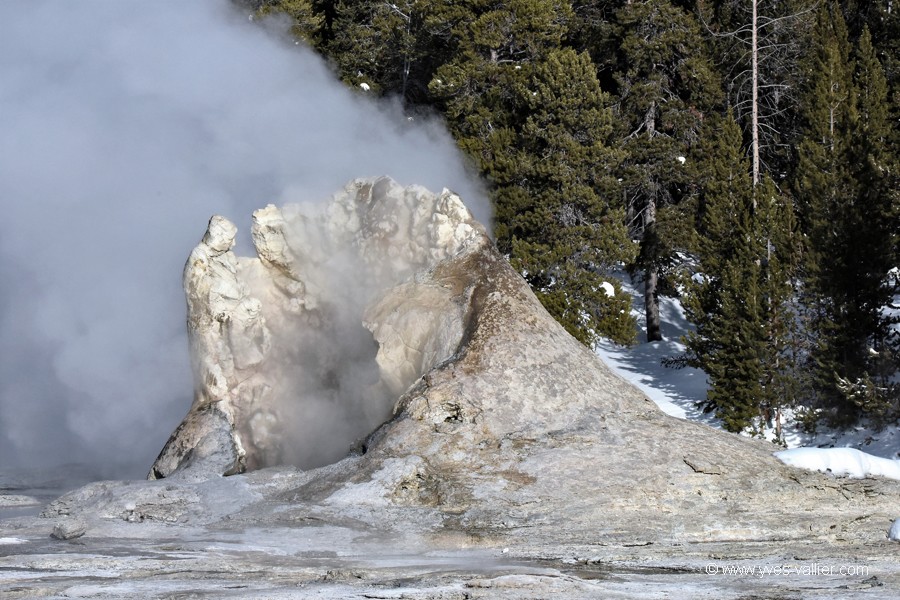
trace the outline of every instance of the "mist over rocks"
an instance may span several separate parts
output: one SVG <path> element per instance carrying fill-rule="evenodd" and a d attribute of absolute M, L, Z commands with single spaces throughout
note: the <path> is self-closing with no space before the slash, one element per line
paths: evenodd
<path fill-rule="evenodd" d="M 271 205 L 253 212 L 252 237 L 258 257 L 237 257 L 233 251 L 237 227 L 222 216 L 213 216 L 199 245 L 190 254 L 183 277 L 188 309 L 187 321 L 195 385 L 193 406 L 150 470 L 151 479 L 175 475 L 228 474 L 282 464 L 295 464 L 307 469 L 343 459 L 353 444 L 388 419 L 397 397 L 420 376 L 454 353 L 462 337 L 466 302 L 456 302 L 444 287 L 406 283 L 391 294 L 381 295 L 411 277 L 488 240 L 485 229 L 477 223 L 457 195 L 447 190 L 438 195 L 418 186 L 403 187 L 387 177 L 353 181 L 326 203 Z"/>

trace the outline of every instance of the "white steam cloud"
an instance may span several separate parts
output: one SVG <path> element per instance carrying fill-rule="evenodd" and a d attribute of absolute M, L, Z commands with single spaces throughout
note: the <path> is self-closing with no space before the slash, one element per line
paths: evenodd
<path fill-rule="evenodd" d="M 200 238 L 210 214 L 222 214 L 234 220 L 247 236 L 251 210 L 285 198 L 324 199 L 353 177 L 389 174 L 402 183 L 419 183 L 436 190 L 447 186 L 459 192 L 482 221 L 489 216 L 479 188 L 471 182 L 452 141 L 438 126 L 408 122 L 395 107 L 379 106 L 343 88 L 313 52 L 255 24 L 226 0 L 156 2 L 87 0 L 78 2 L 32 0 L 0 3 L 0 420 L 0 467 L 56 465 L 68 462 L 92 463 L 101 475 L 141 477 L 190 404 L 192 388 L 185 330 L 181 272 L 185 259 Z"/>

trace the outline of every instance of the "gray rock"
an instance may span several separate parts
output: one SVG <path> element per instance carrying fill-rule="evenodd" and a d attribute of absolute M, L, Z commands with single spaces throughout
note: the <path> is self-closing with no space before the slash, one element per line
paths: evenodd
<path fill-rule="evenodd" d="M 71 517 L 64 517 L 56 522 L 51 533 L 51 537 L 60 540 L 69 540 L 81 537 L 86 533 L 87 527 L 85 523 L 79 519 Z"/>
<path fill-rule="evenodd" d="M 150 479 L 163 478 L 188 468 L 198 477 L 227 474 L 289 462 L 343 436 L 343 443 L 325 456 L 305 461 L 315 466 L 340 459 L 355 440 L 369 433 L 389 417 L 396 398 L 419 376 L 454 353 L 462 335 L 465 298 L 448 302 L 453 293 L 442 286 L 403 283 L 487 237 L 457 196 L 447 190 L 437 195 L 417 186 L 404 188 L 387 178 L 353 181 L 323 208 L 307 205 L 269 206 L 254 213 L 252 235 L 258 257 L 238 259 L 232 251 L 237 228 L 223 217 L 213 216 L 200 244 L 192 252 L 185 267 L 183 279 L 188 309 L 188 327 L 195 386 L 194 404 L 151 468 Z M 206 445 L 202 471 L 194 466 L 202 439 Z M 323 413 L 331 415 L 335 431 L 330 431 Z M 393 294 L 383 298 L 384 292 L 400 284 Z M 415 297 L 402 295 L 408 289 Z M 315 423 L 315 413 L 324 424 Z"/>
<path fill-rule="evenodd" d="M 203 480 L 224 475 L 230 475 L 243 471 L 244 453 L 236 434 L 232 415 L 224 410 L 220 403 L 196 404 L 164 447 L 151 469 L 148 479 L 173 478 L 188 478 L 196 480 Z"/>

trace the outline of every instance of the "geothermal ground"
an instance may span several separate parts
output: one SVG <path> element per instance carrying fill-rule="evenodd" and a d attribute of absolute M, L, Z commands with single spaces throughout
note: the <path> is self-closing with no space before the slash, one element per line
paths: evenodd
<path fill-rule="evenodd" d="M 5 598 L 371 598 L 445 599 L 468 598 L 720 598 L 895 598 L 900 581 L 895 543 L 827 545 L 813 541 L 616 544 L 597 536 L 593 544 L 546 543 L 537 531 L 526 544 L 503 545 L 503 538 L 478 531 L 439 534 L 429 530 L 429 516 L 409 514 L 405 524 L 389 514 L 340 518 L 312 505 L 263 502 L 260 497 L 295 486 L 306 477 L 292 469 L 270 469 L 208 483 L 171 486 L 171 507 L 185 494 L 218 514 L 237 511 L 233 516 L 208 525 L 184 521 L 183 508 L 168 509 L 160 502 L 151 518 L 136 509 L 129 514 L 123 495 L 136 500 L 165 483 L 97 484 L 120 501 L 121 515 L 109 515 L 102 527 L 91 527 L 83 536 L 65 541 L 49 537 L 58 518 L 6 518 L 0 527 L 0 595 Z"/>
<path fill-rule="evenodd" d="M 881 477 L 850 479 L 790 467 L 774 457 L 771 443 L 743 438 L 668 415 L 568 334 L 551 318 L 457 197 L 381 178 L 353 181 L 313 214 L 294 206 L 261 208 L 253 216 L 254 259 L 233 255 L 235 225 L 216 216 L 186 265 L 184 278 L 195 385 L 193 405 L 150 469 L 150 481 L 94 481 L 40 507 L 65 480 L 39 486 L 34 472 L 0 482 L 0 591 L 5 598 L 725 598 L 895 598 L 900 587 L 900 552 L 887 534 L 900 514 L 900 482 Z M 330 429 L 342 409 L 354 428 Z M 276 466 L 287 460 L 319 462 L 303 468 Z M 334 462 L 320 451 L 325 444 L 345 457 Z M 360 283 L 357 294 L 346 294 L 346 280 Z"/>

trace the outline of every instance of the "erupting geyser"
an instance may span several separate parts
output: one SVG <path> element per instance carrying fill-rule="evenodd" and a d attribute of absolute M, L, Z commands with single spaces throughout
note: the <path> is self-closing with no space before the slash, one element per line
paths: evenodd
<path fill-rule="evenodd" d="M 491 207 L 443 124 L 420 114 L 410 121 L 400 105 L 348 89 L 314 50 L 288 36 L 289 22 L 248 19 L 251 1 L 197 0 L 182 2 L 30 0 L 0 3 L 0 195 L 4 214 L 0 225 L 0 465 L 31 470 L 79 462 L 88 478 L 141 477 L 190 404 L 191 380 L 179 272 L 211 214 L 225 215 L 240 226 L 237 252 L 249 253 L 249 214 L 266 204 L 325 199 L 351 178 L 389 173 L 399 181 L 456 190 L 481 222 L 489 224 Z M 363 342 L 368 334 L 356 318 L 350 332 Z"/>
<path fill-rule="evenodd" d="M 638 390 L 615 375 L 551 317 L 453 192 L 431 193 L 418 186 L 404 188 L 388 178 L 353 181 L 324 205 L 269 206 L 254 213 L 252 232 L 258 258 L 236 258 L 231 249 L 236 227 L 216 216 L 186 265 L 185 276 L 196 392 L 194 405 L 153 466 L 150 478 L 223 482 L 222 475 L 283 463 L 326 467 L 302 472 L 291 486 L 290 504 L 307 503 L 318 512 L 428 510 L 434 527 L 527 538 L 535 534 L 562 543 L 575 539 L 686 541 L 832 538 L 836 531 L 852 532 L 859 539 L 884 539 L 893 516 L 898 481 L 832 483 L 820 474 L 797 471 L 774 458 L 772 445 L 667 416 Z M 263 469 L 247 478 L 270 478 Z"/>
<path fill-rule="evenodd" d="M 157 458 L 149 477 L 168 477 L 184 471 L 199 477 L 288 463 L 311 468 L 343 458 L 354 441 L 370 433 L 390 416 L 394 402 L 416 379 L 455 352 L 462 336 L 465 307 L 456 306 L 443 288 L 432 286 L 403 296 L 407 306 L 401 313 L 385 292 L 487 236 L 456 194 L 446 190 L 438 195 L 416 186 L 404 188 L 389 178 L 352 181 L 327 204 L 289 204 L 281 208 L 270 205 L 253 213 L 252 235 L 258 257 L 237 257 L 233 251 L 237 228 L 225 218 L 214 215 L 200 244 L 192 252 L 185 267 L 184 284 L 188 307 L 188 325 L 195 389 L 193 408 Z"/>

